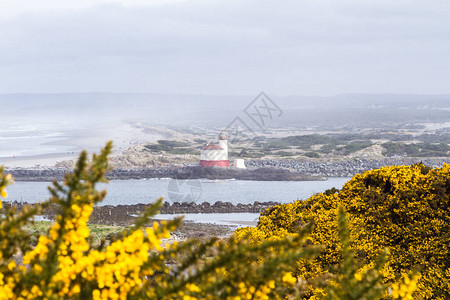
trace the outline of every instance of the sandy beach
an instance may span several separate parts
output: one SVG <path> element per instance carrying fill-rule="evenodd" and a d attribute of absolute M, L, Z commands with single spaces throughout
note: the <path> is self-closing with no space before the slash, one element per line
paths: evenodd
<path fill-rule="evenodd" d="M 98 152 L 108 141 L 112 140 L 114 146 L 113 151 L 113 155 L 119 154 L 133 146 L 142 143 L 153 142 L 164 137 L 163 132 L 142 127 L 138 124 L 121 122 L 116 124 L 111 124 L 107 127 L 102 127 L 82 129 L 71 129 L 60 131 L 61 135 L 56 138 L 50 139 L 45 139 L 37 141 L 30 138 L 29 146 L 22 144 L 20 148 L 10 150 L 7 156 L 0 157 L 0 164 L 8 168 L 46 168 L 55 166 L 55 164 L 65 161 L 76 160 L 79 154 L 82 150 L 86 150 L 90 153 Z M 47 149 L 63 149 L 68 151 L 54 151 L 47 152 Z M 34 155 L 22 155 L 19 153 L 33 153 L 37 153 Z"/>
<path fill-rule="evenodd" d="M 54 166 L 57 163 L 63 161 L 76 159 L 79 153 L 70 154 L 72 153 L 49 153 L 51 154 L 46 154 L 30 156 L 5 157 L 0 157 L 0 165 L 4 165 L 3 166 L 8 169 L 17 168 L 45 168 Z"/>

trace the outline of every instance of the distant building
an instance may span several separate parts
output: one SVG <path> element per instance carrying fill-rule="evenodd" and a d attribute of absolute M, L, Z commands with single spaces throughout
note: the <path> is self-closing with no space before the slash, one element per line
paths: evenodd
<path fill-rule="evenodd" d="M 246 169 L 245 162 L 244 164 L 244 159 L 235 159 L 233 163 L 233 167 L 241 169 Z"/>
<path fill-rule="evenodd" d="M 227 137 L 226 133 L 222 131 L 219 135 L 219 140 L 218 144 L 214 144 L 210 143 L 202 147 L 200 153 L 200 167 L 210 167 L 214 166 L 223 167 L 229 167 L 230 163 L 228 157 L 228 148 Z"/>

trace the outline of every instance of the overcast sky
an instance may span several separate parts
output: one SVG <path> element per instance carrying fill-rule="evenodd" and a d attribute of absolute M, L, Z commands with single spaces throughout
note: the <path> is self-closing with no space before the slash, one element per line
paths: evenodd
<path fill-rule="evenodd" d="M 0 93 L 23 92 L 89 92 L 94 91 L 199 94 L 232 94 L 255 95 L 262 90 L 275 95 L 331 95 L 345 93 L 400 93 L 433 94 L 450 93 L 450 3 L 446 0 L 439 1 L 369 0 L 273 0 L 226 0 L 155 1 L 149 0 L 108 1 L 104 0 L 0 0 Z"/>

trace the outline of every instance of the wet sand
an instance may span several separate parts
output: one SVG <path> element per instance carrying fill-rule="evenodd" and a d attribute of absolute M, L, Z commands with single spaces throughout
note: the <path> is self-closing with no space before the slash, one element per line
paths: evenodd
<path fill-rule="evenodd" d="M 65 161 L 76 160 L 79 154 L 82 150 L 86 150 L 91 154 L 100 150 L 109 140 L 113 140 L 113 155 L 121 153 L 134 145 L 141 143 L 153 142 L 163 137 L 159 131 L 148 128 L 145 130 L 137 125 L 125 123 L 119 123 L 119 124 L 105 128 L 79 129 L 72 129 L 64 131 L 62 136 L 52 140 L 41 143 L 42 149 L 50 145 L 62 149 L 70 149 L 68 152 L 44 153 L 37 147 L 34 152 L 39 154 L 22 156 L 20 155 L 14 155 L 14 151 L 11 151 L 11 155 L 7 157 L 0 157 L 0 164 L 8 168 L 49 168 L 60 162 Z"/>
<path fill-rule="evenodd" d="M 8 168 L 45 168 L 54 166 L 56 163 L 67 160 L 72 160 L 77 158 L 79 153 L 69 153 L 55 153 L 27 156 L 4 157 L 0 157 L 0 164 Z"/>

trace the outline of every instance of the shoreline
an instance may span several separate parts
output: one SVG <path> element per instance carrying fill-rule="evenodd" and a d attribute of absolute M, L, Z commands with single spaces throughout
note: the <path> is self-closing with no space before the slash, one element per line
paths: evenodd
<path fill-rule="evenodd" d="M 213 204 L 206 202 L 200 203 L 176 202 L 172 203 L 164 202 L 160 209 L 158 214 L 165 215 L 194 214 L 224 214 L 247 213 L 260 213 L 266 209 L 281 204 L 280 202 L 271 201 L 263 202 L 257 202 L 246 204 L 239 203 L 234 205 L 230 202 L 217 201 Z M 144 211 L 150 204 L 139 203 L 137 204 L 101 205 L 95 206 L 91 218 L 94 220 L 101 220 L 107 222 L 124 222 L 124 220 L 133 219 Z M 4 209 L 14 207 L 19 210 L 26 206 L 37 204 L 33 203 L 14 201 L 2 201 Z M 58 214 L 57 205 L 50 205 L 41 216 L 52 219 Z M 108 221 L 109 217 L 112 221 Z"/>
<path fill-rule="evenodd" d="M 63 161 L 72 160 L 76 159 L 79 155 L 79 152 L 72 151 L 68 152 L 64 152 L 47 154 L 41 154 L 25 156 L 5 157 L 0 157 L 0 165 L 4 165 L 8 169 L 15 169 L 19 168 L 28 169 L 47 169 L 56 164 Z"/>
<path fill-rule="evenodd" d="M 280 203 L 274 202 L 255 202 L 252 204 L 240 204 L 234 205 L 229 202 L 223 202 L 219 201 L 211 205 L 207 202 L 200 204 L 178 203 L 170 204 L 165 202 L 158 214 L 151 218 L 156 221 L 167 220 L 172 219 L 181 215 L 187 215 L 187 219 L 183 221 L 183 226 L 176 235 L 186 237 L 221 236 L 230 234 L 237 228 L 243 226 L 256 226 L 257 219 L 248 220 L 248 215 L 257 216 L 264 210 Z M 142 214 L 149 205 L 147 204 L 133 204 L 135 205 L 95 206 L 89 220 L 89 224 L 93 224 L 124 227 L 133 225 L 138 215 Z M 49 205 L 38 217 L 50 222 L 54 220 L 59 213 L 59 208 L 55 205 Z M 12 202 L 4 201 L 2 210 L 10 208 L 14 208 L 20 211 L 30 203 L 21 203 L 16 201 Z M 194 215 L 202 215 L 202 220 L 188 218 Z"/>
<path fill-rule="evenodd" d="M 204 168 L 199 166 L 189 165 L 182 166 L 178 165 L 141 168 L 117 168 L 108 172 L 107 178 L 111 180 L 150 179 L 156 178 L 161 179 L 166 178 L 187 180 L 188 179 L 227 180 L 227 179 L 261 181 L 312 181 L 325 180 L 329 177 L 351 177 L 369 170 L 376 169 L 387 166 L 394 166 L 409 165 L 422 162 L 426 165 L 434 168 L 450 163 L 450 159 L 446 158 L 387 158 L 381 159 L 352 158 L 336 160 L 303 160 L 291 159 L 250 160 L 246 161 L 247 169 L 224 168 L 212 167 Z M 5 171 L 11 173 L 16 181 L 42 181 L 47 182 L 55 180 L 63 180 L 66 172 L 72 172 L 72 168 L 41 167 L 31 168 L 6 168 Z"/>
<path fill-rule="evenodd" d="M 182 180 L 191 179 L 224 180 L 231 179 L 240 180 L 263 181 L 309 181 L 326 180 L 324 176 L 310 175 L 306 175 L 302 173 L 282 169 L 272 168 L 238 169 L 226 168 L 228 169 L 216 168 L 204 168 L 197 166 L 189 166 L 179 167 L 174 166 L 170 167 L 149 168 L 131 169 L 114 169 L 108 172 L 106 177 L 110 180 L 125 180 L 136 179 L 169 178 Z M 64 179 L 65 174 L 72 170 L 64 168 L 50 168 L 34 169 L 14 168 L 12 169 L 6 169 L 6 172 L 11 173 L 16 181 L 41 181 L 46 182 L 55 180 L 60 181 Z"/>

